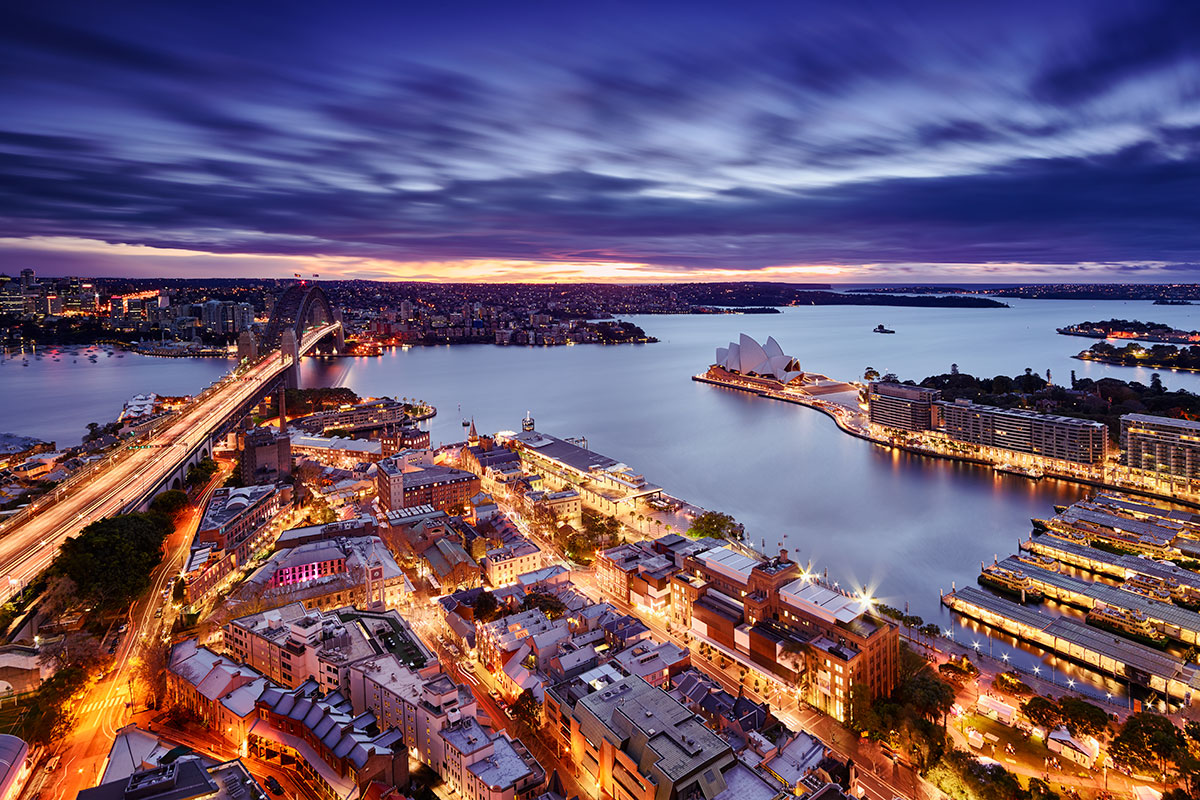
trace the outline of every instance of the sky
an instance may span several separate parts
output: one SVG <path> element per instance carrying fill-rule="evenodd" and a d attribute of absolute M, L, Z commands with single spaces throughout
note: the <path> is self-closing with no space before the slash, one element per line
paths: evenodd
<path fill-rule="evenodd" d="M 0 10 L 0 271 L 95 276 L 305 276 L 442 280 L 602 280 L 621 281 L 754 280 L 842 282 L 1190 282 L 1200 280 L 1200 6 L 1193 0 L 1006 2 L 610 2 L 160 2 L 48 2 Z"/>

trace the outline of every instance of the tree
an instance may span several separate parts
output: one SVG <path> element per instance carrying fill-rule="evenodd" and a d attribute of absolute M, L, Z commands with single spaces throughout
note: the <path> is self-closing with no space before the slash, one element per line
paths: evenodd
<path fill-rule="evenodd" d="M 953 687 L 930 670 L 924 670 L 911 678 L 903 690 L 908 702 L 921 717 L 936 722 L 945 717 L 953 706 L 955 695 Z"/>
<path fill-rule="evenodd" d="M 522 610 L 540 609 L 551 620 L 555 620 L 563 616 L 566 610 L 565 604 L 557 597 L 546 592 L 534 591 L 527 595 L 522 604 Z"/>
<path fill-rule="evenodd" d="M 1048 731 L 1055 729 L 1061 721 L 1061 714 L 1058 704 L 1051 699 L 1036 695 L 1021 705 L 1021 710 L 1031 723 Z"/>
<path fill-rule="evenodd" d="M 534 730 L 539 729 L 541 722 L 541 707 L 531 690 L 525 689 L 518 697 L 512 706 L 512 710 L 514 719 Z"/>
<path fill-rule="evenodd" d="M 1162 383 L 1161 376 L 1157 371 L 1151 375 L 1150 386 L 1150 390 L 1152 394 L 1161 395 L 1167 393 Z"/>
<path fill-rule="evenodd" d="M 950 369 L 950 375 L 959 375 L 959 367 L 957 363 L 952 363 Z"/>
<path fill-rule="evenodd" d="M 175 522 L 185 513 L 190 506 L 190 501 L 186 493 L 180 490 L 168 490 L 157 495 L 151 502 L 149 508 L 151 512 L 161 514 Z"/>
<path fill-rule="evenodd" d="M 476 623 L 488 622 L 495 618 L 498 610 L 498 603 L 491 592 L 484 591 L 477 597 L 473 606 L 474 612 L 474 618 Z"/>
<path fill-rule="evenodd" d="M 880 372 L 873 367 L 867 366 L 864 372 L 863 380 L 868 383 L 876 381 L 880 378 Z"/>
<path fill-rule="evenodd" d="M 706 511 L 694 518 L 687 534 L 695 538 L 709 537 L 721 539 L 728 539 L 743 540 L 745 535 L 744 526 L 740 524 L 730 515 L 721 512 L 711 511 Z"/>
<path fill-rule="evenodd" d="M 102 605 L 122 605 L 134 599 L 149 587 L 151 574 L 162 560 L 162 545 L 173 526 L 163 515 L 151 513 L 136 513 L 98 520 L 86 526 L 79 535 L 66 540 L 53 564 L 54 569 L 73 580 L 80 596 Z"/>
<path fill-rule="evenodd" d="M 156 639 L 148 642 L 141 652 L 135 671 L 135 675 L 138 681 L 144 685 L 152 707 L 157 708 L 160 700 L 164 699 L 166 695 L 166 676 L 170 663 L 170 645 L 160 640 Z"/>
<path fill-rule="evenodd" d="M 1079 698 L 1071 697 L 1063 697 L 1058 704 L 1062 717 L 1062 721 L 1072 736 L 1089 736 L 1098 737 L 1108 729 L 1109 719 L 1107 712 L 1100 708 Z"/>
<path fill-rule="evenodd" d="M 219 470 L 217 463 L 210 458 L 205 458 L 188 468 L 185 480 L 186 485 L 193 488 L 206 484 Z"/>
<path fill-rule="evenodd" d="M 1166 773 L 1168 763 L 1184 743 L 1183 734 L 1169 719 L 1153 712 L 1138 712 L 1128 717 L 1110 746 L 1110 753 L 1114 759 L 1134 768 L 1154 769 Z"/>

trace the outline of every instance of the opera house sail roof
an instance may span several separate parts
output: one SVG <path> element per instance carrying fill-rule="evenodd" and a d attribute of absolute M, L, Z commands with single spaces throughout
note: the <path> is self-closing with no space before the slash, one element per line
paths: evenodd
<path fill-rule="evenodd" d="M 786 384 L 803 377 L 803 372 L 798 361 L 794 357 L 785 355 L 777 341 L 772 336 L 762 345 L 746 334 L 741 334 L 738 343 L 730 342 L 727 347 L 717 347 L 716 352 L 716 365 L 730 371 L 743 375 L 774 379 Z"/>

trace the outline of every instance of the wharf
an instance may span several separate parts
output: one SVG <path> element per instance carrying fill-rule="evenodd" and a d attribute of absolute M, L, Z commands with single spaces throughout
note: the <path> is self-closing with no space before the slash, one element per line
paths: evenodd
<path fill-rule="evenodd" d="M 971 618 L 1061 656 L 1085 665 L 1094 670 L 1186 702 L 1200 689 L 1200 670 L 1174 656 L 1068 619 L 1050 616 L 973 587 L 965 587 L 943 595 L 942 602 L 954 612 Z"/>
<path fill-rule="evenodd" d="M 1020 545 L 1022 550 L 1050 557 L 1061 563 L 1083 569 L 1096 574 L 1105 575 L 1125 580 L 1135 576 L 1140 576 L 1163 580 L 1172 580 L 1196 592 L 1200 592 L 1200 574 L 1169 563 L 1127 554 L 1121 555 L 1046 535 L 1031 538 Z"/>
<path fill-rule="evenodd" d="M 1200 613 L 1184 609 L 1171 603 L 1153 600 L 1146 596 L 1101 583 L 1087 581 L 1032 565 L 1011 557 L 999 562 L 1002 567 L 1023 571 L 1046 597 L 1088 610 L 1099 607 L 1109 607 L 1140 612 L 1162 633 L 1168 637 L 1188 645 L 1200 645 Z"/>

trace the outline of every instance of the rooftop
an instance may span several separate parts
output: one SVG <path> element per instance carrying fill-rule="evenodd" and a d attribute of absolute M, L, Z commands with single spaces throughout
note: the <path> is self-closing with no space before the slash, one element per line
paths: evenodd
<path fill-rule="evenodd" d="M 363 439 L 355 439 L 347 437 L 328 437 L 305 433 L 293 432 L 291 436 L 292 448 L 302 448 L 351 451 L 364 454 L 382 454 L 382 445 L 379 440 Z"/>
<path fill-rule="evenodd" d="M 731 753 L 730 745 L 698 720 L 694 714 L 659 688 L 651 686 L 640 677 L 631 676 L 585 697 L 579 701 L 606 729 L 607 737 L 622 743 L 628 739 L 632 729 L 636 729 L 645 737 L 646 745 L 658 756 L 655 760 L 659 769 L 672 781 L 686 777 L 701 766 L 724 754 Z M 583 720 L 580 727 L 590 727 L 589 721 Z"/>
<path fill-rule="evenodd" d="M 219 529 L 224 528 L 238 517 L 275 493 L 277 488 L 273 484 L 232 488 L 219 488 L 214 491 L 206 507 L 199 527 L 200 531 Z"/>
<path fill-rule="evenodd" d="M 837 622 L 846 623 L 852 622 L 865 612 L 866 608 L 860 600 L 804 578 L 800 578 L 787 584 L 779 589 L 779 596 L 787 603 L 829 623 Z"/>

